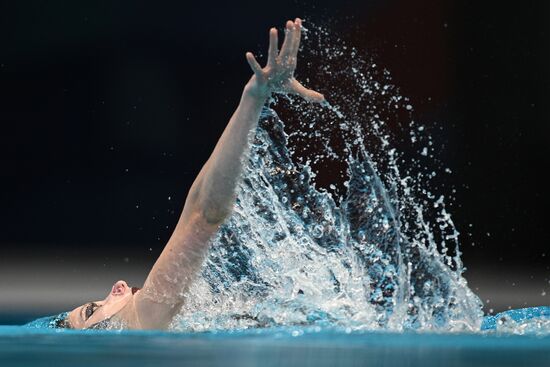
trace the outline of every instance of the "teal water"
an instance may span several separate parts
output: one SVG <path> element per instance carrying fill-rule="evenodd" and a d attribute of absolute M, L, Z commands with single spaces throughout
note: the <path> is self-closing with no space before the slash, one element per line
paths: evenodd
<path fill-rule="evenodd" d="M 450 366 L 503 366 L 546 366 L 550 364 L 550 335 L 542 324 L 550 321 L 550 306 L 509 311 L 484 318 L 481 331 L 474 333 L 456 333 L 363 331 L 315 326 L 255 328 L 251 329 L 201 332 L 178 332 L 52 329 L 47 327 L 47 318 L 22 326 L 0 326 L 0 366 L 6 367 L 55 366 L 59 367 L 88 366 L 241 366 L 343 366 Z M 532 325 L 527 328 L 520 325 Z"/>
<path fill-rule="evenodd" d="M 192 333 L 109 331 L 85 331 L 36 329 L 2 326 L 0 330 L 0 366 L 55 366 L 59 367 L 90 366 L 232 366 L 320 366 L 425 366 L 487 366 L 550 366 L 550 337 L 502 334 L 396 333 L 382 332 L 348 332 L 341 330 L 322 330 L 314 328 L 276 328 L 235 331 Z"/>

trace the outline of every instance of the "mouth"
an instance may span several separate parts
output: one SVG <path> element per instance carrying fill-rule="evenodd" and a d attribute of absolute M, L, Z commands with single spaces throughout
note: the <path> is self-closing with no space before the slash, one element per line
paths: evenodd
<path fill-rule="evenodd" d="M 138 292 L 141 288 L 136 287 L 132 287 L 131 289 L 132 295 L 133 295 Z"/>

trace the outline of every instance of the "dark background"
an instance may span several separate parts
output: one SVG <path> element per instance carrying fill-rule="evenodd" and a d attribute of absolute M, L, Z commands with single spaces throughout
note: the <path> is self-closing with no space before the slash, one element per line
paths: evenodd
<path fill-rule="evenodd" d="M 286 20 L 298 16 L 326 26 L 349 44 L 372 56 L 392 73 L 394 81 L 415 106 L 414 119 L 428 125 L 445 127 L 436 137 L 445 146 L 439 158 L 454 171 L 451 180 L 457 191 L 451 214 L 460 232 L 468 280 L 486 303 L 486 311 L 549 303 L 550 259 L 546 228 L 548 201 L 546 176 L 550 150 L 550 114 L 547 101 L 550 90 L 550 2 L 453 1 L 429 0 L 297 1 L 269 2 L 198 2 L 188 6 L 181 2 L 135 1 L 1 1 L 0 8 L 0 316 L 0 323 L 25 320 L 30 314 L 67 308 L 103 292 L 118 275 L 139 282 L 161 250 L 177 220 L 186 193 L 237 104 L 250 72 L 243 53 L 266 50 L 269 26 L 282 26 Z"/>

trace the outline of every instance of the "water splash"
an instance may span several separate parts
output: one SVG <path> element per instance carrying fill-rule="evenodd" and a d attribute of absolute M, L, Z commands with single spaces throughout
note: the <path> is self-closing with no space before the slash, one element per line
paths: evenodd
<path fill-rule="evenodd" d="M 489 316 L 485 317 L 481 326 L 481 330 L 503 334 L 532 335 L 545 336 L 550 335 L 550 307 L 543 307 L 535 307 L 511 310 L 500 313 L 493 316 Z"/>
<path fill-rule="evenodd" d="M 482 316 L 480 300 L 471 291 L 462 275 L 463 271 L 458 244 L 458 233 L 445 206 L 445 198 L 432 189 L 432 179 L 437 175 L 431 136 L 411 118 L 413 107 L 391 82 L 390 74 L 320 27 L 311 27 L 305 34 L 307 69 L 316 72 L 315 80 L 323 85 L 313 87 L 325 92 L 330 103 L 319 107 L 288 96 L 276 97 L 277 108 L 281 107 L 280 116 L 272 109 L 264 110 L 252 144 L 233 214 L 214 241 L 200 276 L 187 294 L 184 308 L 173 324 L 180 330 L 202 330 L 313 324 L 351 329 L 422 330 L 479 330 Z M 396 150 L 406 140 L 410 152 Z"/>

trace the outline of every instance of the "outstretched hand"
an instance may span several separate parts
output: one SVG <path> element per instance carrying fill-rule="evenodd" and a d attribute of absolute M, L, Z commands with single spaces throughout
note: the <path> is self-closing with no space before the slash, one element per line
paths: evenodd
<path fill-rule="evenodd" d="M 286 25 L 285 39 L 280 51 L 278 49 L 278 31 L 274 28 L 270 28 L 270 39 L 267 64 L 263 69 L 251 52 L 246 52 L 246 58 L 254 73 L 252 78 L 247 87 L 250 92 L 257 96 L 266 97 L 270 96 L 272 92 L 279 93 L 287 93 L 299 95 L 309 101 L 320 103 L 325 100 L 323 95 L 313 90 L 306 88 L 294 78 L 294 72 L 296 68 L 298 51 L 300 42 L 302 23 L 301 19 L 298 18 L 293 22 L 289 20 Z"/>

